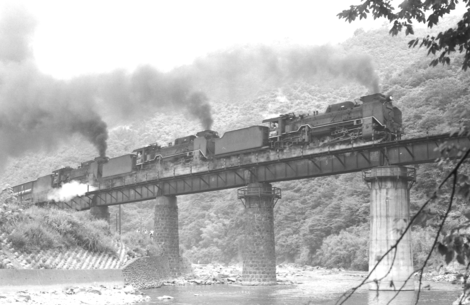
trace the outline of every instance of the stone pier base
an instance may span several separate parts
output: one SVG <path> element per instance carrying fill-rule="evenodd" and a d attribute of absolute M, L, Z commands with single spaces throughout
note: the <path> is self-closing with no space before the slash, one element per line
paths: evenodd
<path fill-rule="evenodd" d="M 379 260 L 397 241 L 408 224 L 410 219 L 409 204 L 409 182 L 415 181 L 415 172 L 413 168 L 409 168 L 394 166 L 388 166 L 374 168 L 368 171 L 364 172 L 364 180 L 370 184 L 371 194 L 370 227 L 369 271 L 371 271 Z M 408 231 L 399 244 L 396 250 L 392 250 L 381 262 L 372 273 L 370 280 L 376 280 L 378 283 L 370 283 L 370 290 L 414 290 L 414 278 L 412 277 L 405 283 L 407 279 L 413 272 L 413 264 L 410 231 Z"/>
<path fill-rule="evenodd" d="M 245 209 L 244 219 L 245 225 L 245 231 L 244 242 L 242 248 L 243 264 L 242 285 L 274 285 L 277 283 L 276 278 L 276 264 L 273 213 L 274 202 L 276 195 L 271 185 L 267 183 L 251 183 L 245 188 L 239 190 L 238 197 L 244 201 Z"/>
<path fill-rule="evenodd" d="M 162 254 L 168 258 L 169 268 L 170 274 L 173 276 L 180 276 L 179 236 L 178 233 L 178 213 L 177 200 L 176 196 L 161 196 L 156 198 L 154 221 L 154 233 L 153 237 L 159 247 Z"/>

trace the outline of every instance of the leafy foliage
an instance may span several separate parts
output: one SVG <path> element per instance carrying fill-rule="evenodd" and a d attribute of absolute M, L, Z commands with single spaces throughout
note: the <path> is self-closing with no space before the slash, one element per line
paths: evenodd
<path fill-rule="evenodd" d="M 323 266 L 330 268 L 343 268 L 367 271 L 368 269 L 368 253 L 369 231 L 368 224 L 363 224 L 362 226 L 356 227 L 351 227 L 342 231 L 336 235 L 330 235 L 324 239 L 322 246 L 317 255 L 321 258 L 320 263 Z"/>
<path fill-rule="evenodd" d="M 358 18 L 365 19 L 370 13 L 374 18 L 386 18 L 392 25 L 389 33 L 394 36 L 401 32 L 404 28 L 406 35 L 414 34 L 413 24 L 412 21 L 415 20 L 419 23 L 424 23 L 430 28 L 438 24 L 444 16 L 454 10 L 459 1 L 458 0 L 442 1 L 429 0 L 423 1 L 405 1 L 400 4 L 397 13 L 389 1 L 377 0 L 366 0 L 363 4 L 357 5 L 352 5 L 349 10 L 345 10 L 336 15 L 341 19 L 351 22 Z M 435 36 L 428 35 L 423 38 L 417 38 L 408 42 L 409 47 L 423 46 L 428 50 L 428 54 L 435 54 L 440 51 L 439 57 L 431 61 L 430 65 L 435 66 L 439 63 L 446 64 L 450 63 L 450 54 L 457 51 L 460 53 L 465 52 L 462 68 L 465 71 L 470 65 L 470 46 L 468 42 L 468 33 L 470 33 L 470 10 L 467 11 L 458 22 L 456 28 L 450 28 L 445 31 L 440 32 Z M 469 0 L 463 0 L 467 7 L 470 5 Z M 425 12 L 430 12 L 427 17 Z"/>
<path fill-rule="evenodd" d="M 128 253 L 131 257 L 154 256 L 160 256 L 162 253 L 162 251 L 157 245 L 149 234 L 144 234 L 143 232 L 131 231 L 126 233 L 122 236 L 122 240 L 128 248 Z"/>
<path fill-rule="evenodd" d="M 283 197 L 277 204 L 274 211 L 275 223 L 276 254 L 278 261 L 327 266 L 339 264 L 346 269 L 364 269 L 367 253 L 367 248 L 370 194 L 359 173 L 276 183 L 275 186 L 282 189 Z M 408 138 L 459 130 L 469 124 L 470 110 L 469 73 L 460 70 L 465 58 L 454 54 L 449 65 L 429 67 L 425 52 L 408 49 L 405 35 L 389 36 L 387 27 L 371 31 L 356 31 L 355 36 L 340 45 L 341 52 L 356 52 L 370 55 L 381 78 L 382 93 L 393 95 L 395 104 L 402 110 L 406 134 Z M 322 75 L 306 80 L 286 80 L 275 84 L 268 80 L 256 78 L 255 74 L 240 74 L 237 83 L 240 87 L 226 86 L 225 82 L 210 75 L 198 81 L 201 88 L 211 97 L 215 120 L 213 129 L 221 134 L 225 131 L 258 124 L 264 119 L 281 113 L 323 111 L 327 105 L 353 99 L 368 93 L 366 89 L 344 79 Z M 238 201 L 234 190 L 178 196 L 180 249 L 192 262 L 239 262 L 241 258 L 239 244 L 244 233 L 242 204 Z M 201 128 L 176 111 L 169 114 L 152 113 L 138 121 L 114 128 L 110 134 L 108 152 L 110 157 L 119 156 L 150 143 L 167 143 L 178 137 L 196 133 Z M 0 177 L 0 185 L 21 183 L 35 179 L 63 166 L 76 166 L 81 162 L 96 157 L 94 148 L 76 136 L 56 151 L 38 152 L 11 161 Z M 122 205 L 122 226 L 123 238 L 136 255 L 145 255 L 156 251 L 148 235 L 137 234 L 136 230 L 143 232 L 153 230 L 154 201 Z M 435 230 L 445 214 L 448 196 L 443 195 L 429 205 L 415 222 L 412 234 L 415 266 L 424 262 L 435 236 Z M 417 182 L 411 190 L 411 203 L 412 215 L 416 213 L 439 184 L 441 175 L 449 171 L 453 165 L 442 163 L 417 165 Z M 445 231 L 450 232 L 453 225 L 465 223 L 467 213 L 461 201 L 451 211 Z M 416 35 L 430 35 L 455 23 L 455 19 L 449 19 L 429 32 L 418 28 L 413 29 Z M 115 230 L 118 208 L 110 206 L 111 230 Z M 439 266 L 439 257 L 433 257 L 432 266 Z M 458 183 L 469 184 L 462 176 Z M 442 192 L 450 190 L 447 185 Z M 348 237 L 358 243 L 349 242 Z"/>
<path fill-rule="evenodd" d="M 8 238 L 16 249 L 27 252 L 51 249 L 65 249 L 78 246 L 90 251 L 99 252 L 107 252 L 115 254 L 115 250 L 112 245 L 112 235 L 109 230 L 109 226 L 106 221 L 93 219 L 88 213 L 77 213 L 54 209 L 34 207 L 30 207 L 18 213 L 2 226 L 2 231 L 8 232 Z M 15 204 L 10 202 L 8 205 L 11 210 L 16 210 Z"/>

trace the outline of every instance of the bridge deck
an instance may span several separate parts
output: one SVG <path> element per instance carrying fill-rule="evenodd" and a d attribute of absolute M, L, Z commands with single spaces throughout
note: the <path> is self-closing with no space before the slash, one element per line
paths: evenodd
<path fill-rule="evenodd" d="M 222 167 L 220 163 L 205 162 L 203 169 L 199 168 L 196 172 L 191 168 L 185 171 L 173 169 L 170 175 L 163 175 L 153 172 L 133 174 L 112 183 L 111 187 L 103 188 L 100 184 L 100 189 L 88 193 L 84 196 L 75 198 L 70 203 L 59 203 L 60 206 L 81 210 L 90 209 L 93 200 L 95 205 L 114 205 L 149 200 L 162 195 L 180 195 L 234 188 L 245 186 L 253 178 L 260 182 L 275 182 L 289 180 L 309 178 L 355 172 L 386 164 L 402 166 L 433 162 L 441 156 L 437 148 L 444 142 L 461 147 L 470 148 L 470 139 L 466 137 L 443 135 L 425 137 L 384 143 L 356 146 L 344 146 L 340 149 L 312 152 L 300 150 L 283 153 L 270 152 L 265 156 L 251 156 L 248 162 L 231 163 L 228 167 L 226 161 Z"/>

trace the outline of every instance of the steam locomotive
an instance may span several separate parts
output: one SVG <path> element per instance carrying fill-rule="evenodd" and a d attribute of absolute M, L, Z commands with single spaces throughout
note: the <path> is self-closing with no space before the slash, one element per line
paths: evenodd
<path fill-rule="evenodd" d="M 357 100 L 339 103 L 328 106 L 325 113 L 321 114 L 316 111 L 310 114 L 298 114 L 291 113 L 262 121 L 267 125 L 258 125 L 225 132 L 221 138 L 216 131 L 208 130 L 177 139 L 164 148 L 156 143 L 136 149 L 131 153 L 114 158 L 106 158 L 100 157 L 82 164 L 77 168 L 66 167 L 55 171 L 51 174 L 27 183 L 13 187 L 13 193 L 22 200 L 31 200 L 35 203 L 48 202 L 48 194 L 52 189 L 61 187 L 65 182 L 76 181 L 85 184 L 92 185 L 134 172 L 153 169 L 156 165 L 167 164 L 174 165 L 180 163 L 203 162 L 266 150 L 282 150 L 294 146 L 322 147 L 344 142 L 352 142 L 391 141 L 400 139 L 402 131 L 402 115 L 400 110 L 393 105 L 391 97 L 379 93 L 362 97 Z"/>

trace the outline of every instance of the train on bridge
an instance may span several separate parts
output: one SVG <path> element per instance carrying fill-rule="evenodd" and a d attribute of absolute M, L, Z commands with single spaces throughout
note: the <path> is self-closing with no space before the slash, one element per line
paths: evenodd
<path fill-rule="evenodd" d="M 176 164 L 180 163 L 203 162 L 267 150 L 283 150 L 293 146 L 306 146 L 313 147 L 326 146 L 343 142 L 361 142 L 365 144 L 376 142 L 391 141 L 400 139 L 402 131 L 402 115 L 400 110 L 393 105 L 391 97 L 379 93 L 371 95 L 364 96 L 354 101 L 348 101 L 328 106 L 324 113 L 315 112 L 308 114 L 297 114 L 291 113 L 264 120 L 265 125 L 252 126 L 225 132 L 221 138 L 216 131 L 208 130 L 177 139 L 164 148 L 156 143 L 136 149 L 131 153 L 114 158 L 107 158 L 99 157 L 83 163 L 78 168 L 64 167 L 34 181 L 12 187 L 13 193 L 23 201 L 30 200 L 35 203 L 47 202 L 49 193 L 54 189 L 60 188 L 63 184 L 74 181 L 94 186 L 105 180 L 127 175 L 133 172 L 148 170 L 154 168 L 157 164 L 168 163 Z"/>

